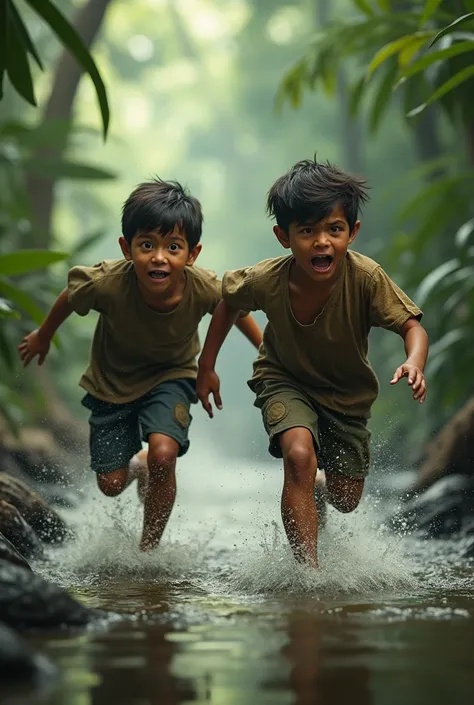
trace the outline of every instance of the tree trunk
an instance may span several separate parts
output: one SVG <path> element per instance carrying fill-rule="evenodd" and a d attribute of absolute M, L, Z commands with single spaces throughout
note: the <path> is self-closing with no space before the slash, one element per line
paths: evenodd
<path fill-rule="evenodd" d="M 60 56 L 50 95 L 41 118 L 40 125 L 54 121 L 59 121 L 63 124 L 70 124 L 72 116 L 74 101 L 78 86 L 84 70 L 69 53 L 65 48 Z M 54 192 L 55 180 L 45 176 L 29 176 L 27 183 L 28 196 L 31 207 L 31 215 L 35 226 L 33 230 L 36 247 L 48 248 L 52 238 L 51 228 L 54 199 Z M 79 11 L 74 25 L 87 47 L 90 48 L 96 38 L 111 0 L 89 0 Z M 54 147 L 38 151 L 34 158 L 38 160 L 45 159 L 59 159 L 67 147 L 68 137 L 68 132 L 57 131 L 60 137 Z"/>

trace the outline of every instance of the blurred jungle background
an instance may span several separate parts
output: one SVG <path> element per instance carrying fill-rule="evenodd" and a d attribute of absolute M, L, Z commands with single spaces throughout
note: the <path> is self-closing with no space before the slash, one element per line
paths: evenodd
<path fill-rule="evenodd" d="M 415 405 L 405 385 L 388 386 L 394 369 L 404 359 L 402 340 L 382 330 L 372 333 L 370 356 L 382 386 L 371 424 L 379 464 L 403 465 L 421 458 L 425 442 L 469 402 L 472 393 L 474 336 L 474 89 L 472 0 L 53 0 L 8 0 L 1 4 L 1 71 L 3 86 L 0 115 L 0 430 L 4 437 L 21 434 L 27 444 L 29 429 L 40 428 L 68 449 L 84 448 L 86 421 L 77 380 L 86 364 L 95 318 L 73 316 L 63 327 L 45 366 L 22 372 L 15 349 L 24 334 L 38 324 L 63 286 L 69 266 L 119 257 L 120 206 L 136 184 L 156 174 L 184 182 L 201 200 L 206 220 L 200 265 L 219 272 L 282 254 L 264 211 L 265 194 L 272 181 L 298 160 L 315 154 L 368 177 L 373 198 L 365 209 L 356 249 L 378 260 L 423 308 L 432 346 L 428 370 L 429 396 L 423 408 Z M 200 434 L 232 455 L 249 458 L 266 455 L 266 443 L 247 382 L 254 353 L 239 333 L 233 333 L 219 362 L 225 411 L 212 424 L 196 406 L 193 434 Z"/>

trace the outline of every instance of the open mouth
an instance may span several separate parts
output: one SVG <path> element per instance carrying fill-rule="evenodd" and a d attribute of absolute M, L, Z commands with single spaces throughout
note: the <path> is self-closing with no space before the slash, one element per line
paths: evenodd
<path fill-rule="evenodd" d="M 168 278 L 170 273 L 162 270 L 153 270 L 149 272 L 148 271 L 148 276 L 152 279 L 156 281 L 162 281 Z"/>
<path fill-rule="evenodd" d="M 312 258 L 311 262 L 314 269 L 318 272 L 326 272 L 330 269 L 333 262 L 333 257 L 330 255 L 319 255 Z"/>

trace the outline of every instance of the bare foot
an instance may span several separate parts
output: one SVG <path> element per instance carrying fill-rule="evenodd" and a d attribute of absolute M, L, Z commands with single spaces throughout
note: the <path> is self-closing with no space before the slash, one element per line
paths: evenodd
<path fill-rule="evenodd" d="M 144 503 L 148 487 L 148 466 L 147 461 L 148 453 L 147 449 L 143 449 L 130 459 L 129 468 L 130 480 L 137 479 L 137 491 L 139 499 L 142 504 Z"/>

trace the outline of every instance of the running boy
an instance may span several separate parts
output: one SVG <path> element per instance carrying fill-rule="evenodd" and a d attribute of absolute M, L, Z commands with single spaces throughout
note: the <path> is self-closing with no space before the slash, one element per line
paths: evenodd
<path fill-rule="evenodd" d="M 177 457 L 186 453 L 189 446 L 190 404 L 196 402 L 195 381 L 197 371 L 196 356 L 199 351 L 198 324 L 205 314 L 213 312 L 221 298 L 221 285 L 213 272 L 193 266 L 201 250 L 202 213 L 199 201 L 186 193 L 178 183 L 155 180 L 138 186 L 125 202 L 122 213 L 122 237 L 118 240 L 125 259 L 104 261 L 94 267 L 73 267 L 69 273 L 67 288 L 61 293 L 40 328 L 26 336 L 18 349 L 25 367 L 37 355 L 40 366 L 45 360 L 54 333 L 73 311 L 84 317 L 92 308 L 100 313 L 94 337 L 89 366 L 79 384 L 88 392 L 81 403 L 90 411 L 90 436 L 91 468 L 97 473 L 98 488 L 107 496 L 118 496 L 136 476 L 144 502 L 144 522 L 140 549 L 149 551 L 159 543 L 174 504 L 176 493 L 175 465 Z M 257 348 L 261 342 L 261 331 L 249 315 L 238 319 L 236 324 Z M 148 453 L 141 451 L 141 438 L 148 443 Z"/>
<path fill-rule="evenodd" d="M 345 173 L 331 165 L 305 159 L 274 183 L 268 194 L 267 210 L 275 219 L 274 233 L 282 246 L 292 251 L 289 255 L 261 262 L 252 267 L 226 273 L 223 280 L 223 300 L 215 311 L 199 362 L 197 394 L 211 418 L 210 392 L 218 408 L 222 407 L 219 390 L 219 380 L 214 370 L 217 354 L 240 310 L 263 310 L 269 319 L 249 386 L 256 394 L 255 405 L 261 409 L 266 430 L 269 436 L 269 453 L 284 460 L 284 483 L 281 504 L 282 519 L 289 542 L 296 558 L 317 567 L 318 512 L 314 496 L 317 467 L 324 469 L 326 476 L 326 497 L 340 512 L 352 512 L 359 504 L 369 466 L 369 434 L 367 420 L 378 393 L 378 381 L 368 361 L 368 335 L 373 325 L 397 332 L 405 342 L 406 360 L 394 373 L 392 384 L 407 376 L 415 399 L 422 403 L 426 395 L 424 373 L 428 350 L 428 336 L 419 322 L 422 312 L 391 280 L 376 262 L 348 249 L 361 227 L 358 218 L 360 206 L 368 198 L 365 180 Z"/>

